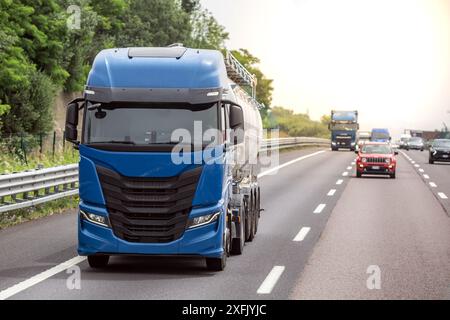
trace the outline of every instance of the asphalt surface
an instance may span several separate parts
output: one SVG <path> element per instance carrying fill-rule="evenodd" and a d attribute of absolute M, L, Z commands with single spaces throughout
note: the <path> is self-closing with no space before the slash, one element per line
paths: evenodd
<path fill-rule="evenodd" d="M 450 162 L 436 162 L 433 164 L 429 164 L 428 160 L 429 156 L 429 151 L 412 151 L 403 151 L 403 153 L 414 167 L 417 173 L 434 194 L 445 210 L 450 218 L 450 201 L 446 199 L 442 199 L 440 195 L 444 195 L 448 198 L 450 198 Z"/>
<path fill-rule="evenodd" d="M 291 297 L 295 299 L 450 299 L 450 220 L 439 202 L 416 172 L 417 167 L 410 163 L 408 159 L 400 155 L 398 159 L 397 179 L 375 178 L 351 178 L 331 216 L 320 240 L 317 244 L 311 257 Z M 376 269 L 379 287 L 374 287 L 374 282 L 367 280 L 372 279 Z"/>
<path fill-rule="evenodd" d="M 260 178 L 262 206 L 265 210 L 262 214 L 257 235 L 253 242 L 246 244 L 243 255 L 230 257 L 225 271 L 216 273 L 207 271 L 203 259 L 134 257 L 112 257 L 108 268 L 100 271 L 90 269 L 86 261 L 78 263 L 81 273 L 81 289 L 69 289 L 66 282 L 71 276 L 64 270 L 51 276 L 37 275 L 76 257 L 76 216 L 73 212 L 26 223 L 0 231 L 0 295 L 18 284 L 16 292 L 8 299 L 270 299 L 347 297 L 366 298 L 415 298 L 430 297 L 445 298 L 450 284 L 450 221 L 437 198 L 406 158 L 399 156 L 399 174 L 397 179 L 354 179 L 353 153 L 324 151 L 317 154 L 318 148 L 280 153 L 280 164 L 287 164 L 274 175 L 266 175 Z M 382 290 L 368 290 L 365 286 L 367 277 L 366 270 L 369 265 L 379 265 L 382 273 Z M 31 278 L 34 285 L 28 285 Z"/>

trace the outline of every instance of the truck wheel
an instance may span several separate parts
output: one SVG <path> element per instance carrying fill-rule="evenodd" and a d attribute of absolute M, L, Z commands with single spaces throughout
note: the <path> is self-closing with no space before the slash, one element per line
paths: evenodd
<path fill-rule="evenodd" d="M 357 178 L 361 178 L 362 176 L 362 175 L 358 170 L 356 173 Z"/>
<path fill-rule="evenodd" d="M 226 260 L 227 258 L 225 253 L 224 253 L 221 258 L 206 258 L 206 261 L 207 269 L 211 271 L 222 271 L 225 269 L 226 265 Z"/>
<path fill-rule="evenodd" d="M 88 258 L 88 262 L 90 267 L 96 269 L 105 268 L 107 265 L 109 261 L 109 255 L 89 255 Z"/>
<path fill-rule="evenodd" d="M 434 159 L 433 161 L 430 157 L 429 162 L 429 164 L 434 164 Z"/>
<path fill-rule="evenodd" d="M 238 238 L 233 238 L 231 242 L 231 246 L 230 253 L 234 255 L 238 255 L 242 254 L 244 248 L 245 240 L 245 220 L 242 213 L 244 209 L 239 209 L 239 218 L 240 216 L 239 223 L 239 230 L 237 230 L 238 234 Z"/>
<path fill-rule="evenodd" d="M 390 178 L 395 179 L 396 177 L 396 173 L 395 172 L 391 174 L 390 173 Z"/>
<path fill-rule="evenodd" d="M 221 257 L 219 258 L 205 258 L 207 269 L 211 271 L 222 271 L 225 269 L 226 265 L 227 257 L 229 253 L 229 238 L 230 236 L 229 229 L 224 236 L 223 244 L 224 252 L 223 252 Z"/>

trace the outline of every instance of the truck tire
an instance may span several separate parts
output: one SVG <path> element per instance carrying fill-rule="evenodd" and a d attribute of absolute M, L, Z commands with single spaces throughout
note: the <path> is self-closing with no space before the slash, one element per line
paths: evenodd
<path fill-rule="evenodd" d="M 226 262 L 227 258 L 225 253 L 224 253 L 221 258 L 206 258 L 206 261 L 207 269 L 211 271 L 222 271 L 224 270 L 226 266 Z"/>
<path fill-rule="evenodd" d="M 232 239 L 231 242 L 231 246 L 230 253 L 234 255 L 241 255 L 243 251 L 245 242 L 245 220 L 242 213 L 244 209 L 239 209 L 239 218 L 240 216 L 239 223 L 239 230 L 236 230 L 237 234 L 238 232 L 238 237 Z"/>
<path fill-rule="evenodd" d="M 434 164 L 434 159 L 433 161 L 430 157 L 429 159 L 429 164 Z"/>
<path fill-rule="evenodd" d="M 396 173 L 395 172 L 391 174 L 390 175 L 391 180 L 392 179 L 396 179 Z"/>
<path fill-rule="evenodd" d="M 206 265 L 208 270 L 213 271 L 222 271 L 225 269 L 228 255 L 229 253 L 229 249 L 230 233 L 226 232 L 224 236 L 223 246 L 224 250 L 222 256 L 219 258 L 205 258 Z"/>
<path fill-rule="evenodd" d="M 108 265 L 109 259 L 109 255 L 89 255 L 88 258 L 88 263 L 91 268 L 97 269 L 104 268 Z"/>
<path fill-rule="evenodd" d="M 361 178 L 362 176 L 362 175 L 358 170 L 356 173 L 357 178 Z"/>

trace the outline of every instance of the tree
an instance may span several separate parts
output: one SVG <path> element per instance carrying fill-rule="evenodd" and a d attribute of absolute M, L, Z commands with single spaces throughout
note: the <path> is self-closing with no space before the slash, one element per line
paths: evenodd
<path fill-rule="evenodd" d="M 263 117 L 267 117 L 267 111 L 270 107 L 272 102 L 273 85 L 273 80 L 267 78 L 259 68 L 258 65 L 261 61 L 247 50 L 240 48 L 242 49 L 232 51 L 233 56 L 249 71 L 256 76 L 257 81 L 256 98 L 259 102 L 264 104 L 266 108 L 260 111 Z"/>
<path fill-rule="evenodd" d="M 211 49 L 223 49 L 225 45 L 225 40 L 227 40 L 229 36 L 224 27 L 218 23 L 214 17 L 208 10 L 204 9 L 196 9 L 192 14 L 191 22 L 192 26 L 192 32 L 190 41 L 188 42 L 189 46 L 196 48 Z"/>

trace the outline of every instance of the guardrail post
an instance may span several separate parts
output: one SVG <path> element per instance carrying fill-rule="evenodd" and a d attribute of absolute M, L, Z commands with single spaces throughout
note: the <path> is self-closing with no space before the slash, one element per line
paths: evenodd
<path fill-rule="evenodd" d="M 54 131 L 53 134 L 53 138 L 52 153 L 52 157 L 56 156 L 55 155 L 55 151 L 56 139 L 56 131 Z"/>

